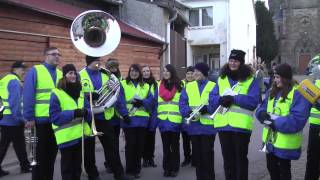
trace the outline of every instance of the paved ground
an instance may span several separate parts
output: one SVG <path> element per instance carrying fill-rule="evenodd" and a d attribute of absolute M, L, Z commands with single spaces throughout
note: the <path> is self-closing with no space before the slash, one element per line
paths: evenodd
<path fill-rule="evenodd" d="M 265 154 L 258 151 L 261 147 L 261 133 L 262 127 L 259 123 L 255 123 L 255 128 L 253 132 L 251 137 L 251 141 L 249 147 L 249 152 L 248 156 L 249 160 L 249 180 L 268 180 L 269 178 L 268 173 L 266 167 L 265 158 Z M 141 180 L 158 180 L 167 179 L 162 176 L 163 172 L 161 165 L 162 157 L 162 148 L 161 139 L 158 132 L 156 143 L 156 155 L 155 160 L 158 165 L 158 168 L 143 168 Z M 3 169 L 10 171 L 11 175 L 1 178 L 4 180 L 20 180 L 31 179 L 31 174 L 19 174 L 19 167 L 16 161 L 16 157 L 11 147 L 3 163 Z M 297 161 L 293 161 L 292 169 L 293 175 L 293 180 L 302 180 L 304 175 L 306 160 L 306 152 L 307 142 L 308 124 L 304 130 L 304 142 L 302 150 L 303 150 L 301 159 Z M 215 143 L 215 164 L 216 180 L 224 180 L 223 161 L 220 146 L 219 139 L 217 136 Z M 99 143 L 97 143 L 96 153 L 97 165 L 100 171 L 101 179 L 113 179 L 111 175 L 107 174 L 104 169 L 103 163 L 104 159 L 103 150 Z M 178 177 L 169 179 L 182 180 L 195 180 L 195 169 L 191 167 L 187 167 L 185 168 L 181 168 Z M 55 174 L 54 179 L 57 180 L 61 179 L 60 172 L 60 156 L 58 156 L 55 166 Z M 123 138 L 121 138 L 121 143 L 120 147 L 122 162 L 124 162 L 124 149 Z M 297 80 L 305 79 L 305 76 L 296 76 Z M 83 179 L 87 179 L 84 176 Z M 181 150 L 181 155 L 183 154 Z M 183 160 L 183 157 L 180 159 Z"/>

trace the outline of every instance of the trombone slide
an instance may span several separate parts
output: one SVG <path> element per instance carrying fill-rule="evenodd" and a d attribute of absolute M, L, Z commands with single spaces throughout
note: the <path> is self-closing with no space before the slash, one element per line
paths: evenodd
<path fill-rule="evenodd" d="M 262 144 L 262 147 L 259 151 L 261 152 L 268 153 L 267 146 L 267 144 L 271 142 L 272 135 L 273 133 L 270 127 L 266 126 L 267 129 L 268 127 L 267 135 L 265 143 Z"/>

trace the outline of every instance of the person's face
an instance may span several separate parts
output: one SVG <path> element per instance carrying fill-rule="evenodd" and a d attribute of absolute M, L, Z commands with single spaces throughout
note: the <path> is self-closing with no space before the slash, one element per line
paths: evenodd
<path fill-rule="evenodd" d="M 139 71 L 136 71 L 132 66 L 130 69 L 130 78 L 134 80 L 135 80 L 139 78 Z"/>
<path fill-rule="evenodd" d="M 171 77 L 171 73 L 166 69 L 168 68 L 164 68 L 163 74 L 163 78 L 166 80 L 170 79 Z"/>
<path fill-rule="evenodd" d="M 93 61 L 88 67 L 89 69 L 97 71 L 100 69 L 101 64 L 100 60 L 95 60 L 97 61 Z"/>
<path fill-rule="evenodd" d="M 51 50 L 47 51 L 46 56 L 45 54 L 46 58 L 46 63 L 50 64 L 51 65 L 57 66 L 59 64 L 60 60 L 61 54 L 60 54 L 58 49 L 53 49 L 55 50 Z"/>
<path fill-rule="evenodd" d="M 280 76 L 277 74 L 275 74 L 274 77 L 274 82 L 275 82 L 277 87 L 280 88 L 284 87 L 283 86 L 282 80 L 281 76 Z"/>
<path fill-rule="evenodd" d="M 186 74 L 186 79 L 189 83 L 190 82 L 194 80 L 194 72 L 192 71 L 188 71 Z"/>
<path fill-rule="evenodd" d="M 109 71 L 112 73 L 117 73 L 118 71 L 118 67 L 116 66 L 111 66 L 110 68 L 109 66 Z"/>
<path fill-rule="evenodd" d="M 66 78 L 67 82 L 75 83 L 76 81 L 76 76 L 77 76 L 75 71 L 70 71 L 66 74 Z"/>
<path fill-rule="evenodd" d="M 147 79 L 150 78 L 151 72 L 149 68 L 150 67 L 144 67 L 143 66 L 142 71 L 143 78 Z"/>
<path fill-rule="evenodd" d="M 235 71 L 239 69 L 241 63 L 240 62 L 240 61 L 233 59 L 229 59 L 228 64 L 228 66 L 231 71 Z"/>
<path fill-rule="evenodd" d="M 194 79 L 197 81 L 206 79 L 205 78 L 205 77 L 202 73 L 202 72 L 196 69 L 195 68 L 194 75 L 193 73 Z"/>
<path fill-rule="evenodd" d="M 25 75 L 25 68 L 17 68 L 16 67 L 15 72 L 19 77 L 21 79 L 23 79 Z"/>

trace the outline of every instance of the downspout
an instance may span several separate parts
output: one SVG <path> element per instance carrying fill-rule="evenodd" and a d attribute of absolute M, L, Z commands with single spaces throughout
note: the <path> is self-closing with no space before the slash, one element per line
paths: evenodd
<path fill-rule="evenodd" d="M 171 23 L 176 20 L 177 16 L 178 18 L 178 13 L 176 9 L 174 9 L 174 13 L 172 17 L 168 20 L 167 27 L 166 26 L 167 30 L 166 41 L 168 45 L 167 47 L 168 51 L 166 52 L 168 52 L 167 55 L 168 64 L 172 63 L 171 62 L 170 55 L 170 31 Z"/>

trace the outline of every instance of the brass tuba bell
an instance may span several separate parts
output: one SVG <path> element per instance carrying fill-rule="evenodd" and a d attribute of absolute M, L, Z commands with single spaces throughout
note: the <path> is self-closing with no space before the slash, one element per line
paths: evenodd
<path fill-rule="evenodd" d="M 99 10 L 90 10 L 82 13 L 76 17 L 71 26 L 70 31 L 71 39 L 76 48 L 80 50 L 84 54 L 95 57 L 101 57 L 109 54 L 116 49 L 120 41 L 121 33 L 119 25 L 115 18 L 109 14 L 103 11 Z"/>

